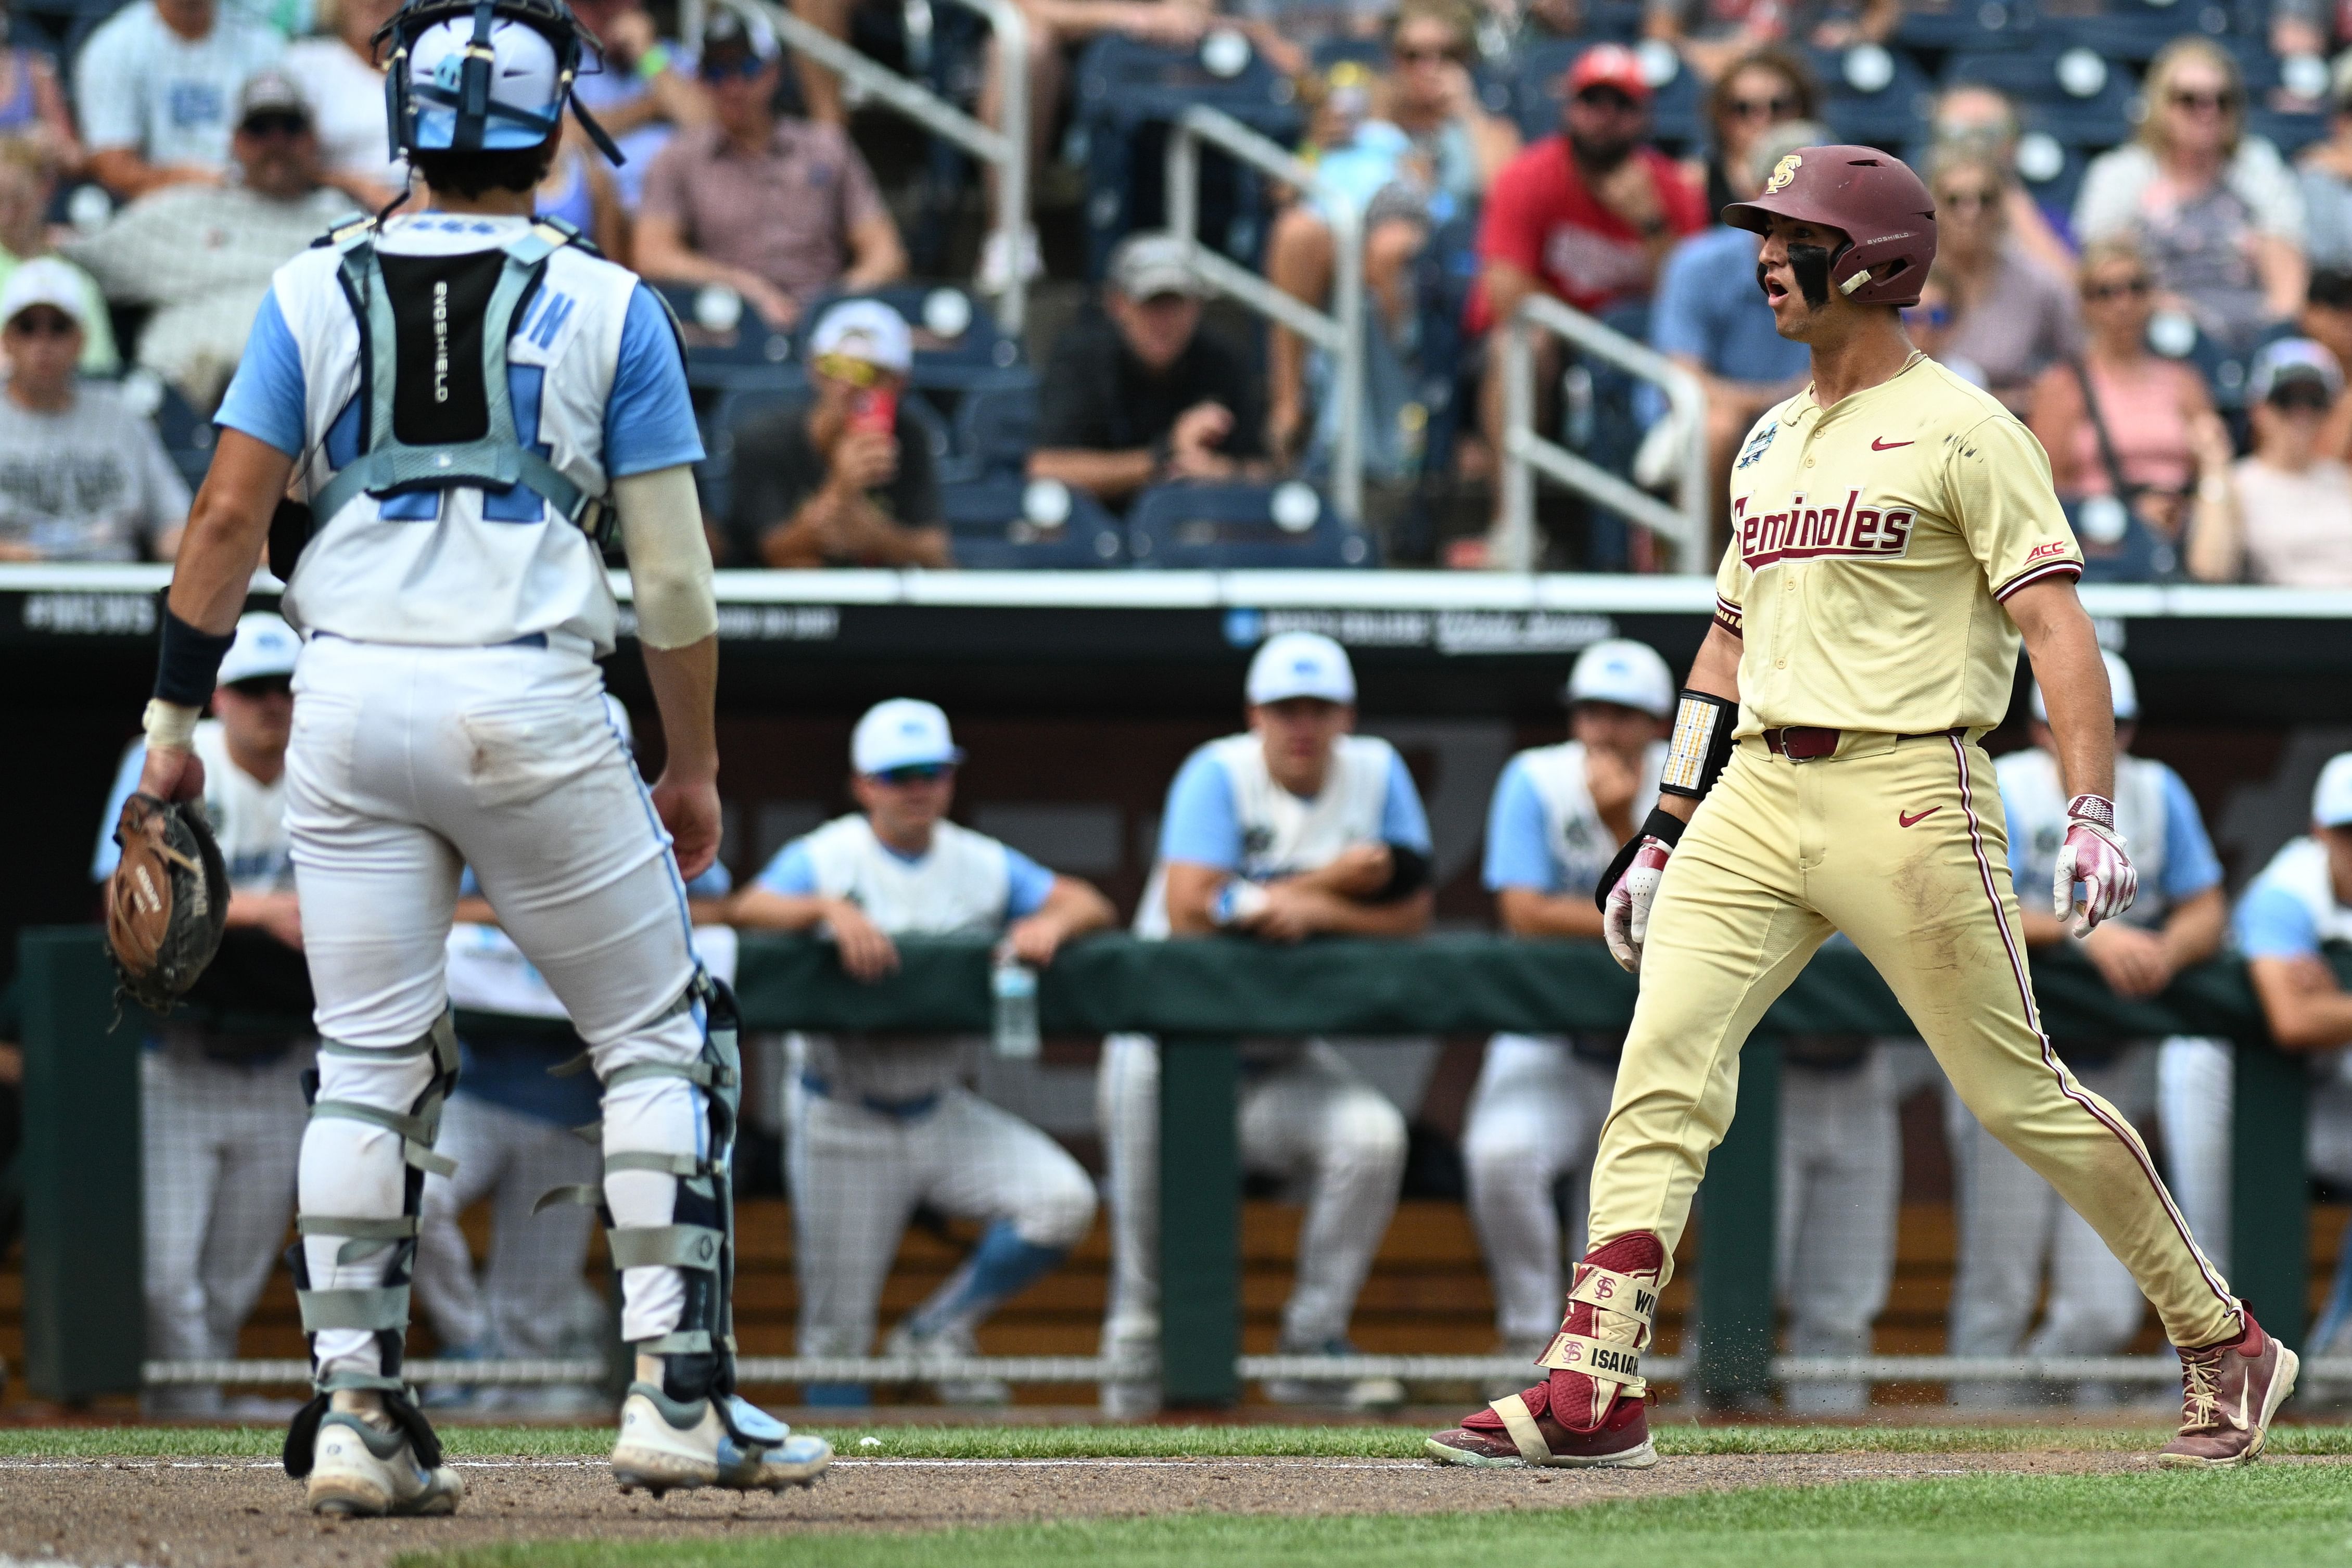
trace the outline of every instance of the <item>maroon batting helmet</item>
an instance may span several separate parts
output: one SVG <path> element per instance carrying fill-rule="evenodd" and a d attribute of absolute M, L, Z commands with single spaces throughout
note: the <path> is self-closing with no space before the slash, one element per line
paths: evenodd
<path fill-rule="evenodd" d="M 1937 247 L 1933 199 L 1920 177 L 1898 159 L 1875 148 L 1855 145 L 1806 147 L 1783 158 L 1757 198 L 1727 205 L 1720 216 L 1726 225 L 1763 234 L 1772 214 L 1843 232 L 1849 242 L 1833 255 L 1829 277 L 1837 290 L 1858 303 L 1906 306 L 1917 304 Z"/>

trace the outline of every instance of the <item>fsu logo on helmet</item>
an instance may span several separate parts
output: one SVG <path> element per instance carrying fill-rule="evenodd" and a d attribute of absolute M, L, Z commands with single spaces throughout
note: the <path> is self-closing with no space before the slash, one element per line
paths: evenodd
<path fill-rule="evenodd" d="M 1790 185 L 1802 162 L 1801 155 L 1792 152 L 1783 157 L 1775 167 L 1765 187 L 1765 195 L 1776 193 Z"/>

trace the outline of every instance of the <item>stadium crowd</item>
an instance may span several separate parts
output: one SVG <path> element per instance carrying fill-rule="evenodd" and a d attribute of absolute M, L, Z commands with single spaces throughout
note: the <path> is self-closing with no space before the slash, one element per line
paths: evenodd
<path fill-rule="evenodd" d="M 1538 333 L 1538 428 L 1605 467 L 1663 489 L 1681 443 L 1705 443 L 1719 541 L 1731 456 L 1758 414 L 1796 389 L 1802 363 L 1749 285 L 1756 240 L 1713 219 L 1808 141 L 1866 141 L 1912 160 L 1936 194 L 1942 249 L 1909 329 L 1921 348 L 2000 395 L 2042 438 L 2096 580 L 2352 584 L 2352 57 L 2335 15 L 2295 0 L 2203 7 L 2078 0 L 1944 9 L 1897 0 L 1759 5 L 1727 0 L 1018 0 L 1027 26 L 1032 220 L 1016 234 L 996 225 L 992 180 L 950 146 L 900 135 L 865 94 L 791 52 L 757 9 L 714 3 L 688 38 L 667 4 L 583 0 L 604 58 L 580 90 L 628 155 L 615 169 L 571 131 L 541 186 L 541 206 L 660 285 L 679 312 L 709 455 L 699 472 L 714 550 L 735 567 L 1497 564 L 1503 365 L 1496 328 L 1534 293 L 1566 301 L 1698 375 L 1706 428 L 1683 431 L 1654 388 Z M 382 209 L 406 187 L 381 122 L 374 36 L 391 0 L 29 0 L 0 63 L 0 272 L 52 255 L 74 280 L 83 376 L 131 374 L 114 469 L 152 467 L 136 415 L 149 412 L 184 479 L 202 476 L 211 411 L 273 269 L 348 214 Z M 1308 307 L 1331 307 L 1344 228 L 1361 235 L 1363 516 L 1274 522 L 1278 482 L 1299 477 L 1330 493 L 1340 421 L 1331 355 L 1222 298 L 1160 225 L 1159 123 L 1190 101 L 1212 102 L 1296 153 L 1313 177 L 1296 190 L 1209 156 L 1202 239 Z M 163 557 L 177 517 L 123 519 L 122 489 L 37 478 L 54 433 L 11 392 L 0 473 L 0 553 L 36 560 Z M 801 0 L 799 16 L 995 122 L 1003 113 L 993 47 L 976 17 L 950 5 L 922 29 L 866 0 Z M 1539 564 L 1594 571 L 1696 567 L 1598 505 L 1546 495 Z M 1033 294 L 1024 335 L 1001 331 L 996 311 L 1017 279 Z M 13 366 L 54 310 L 0 327 Z"/>
<path fill-rule="evenodd" d="M 1149 1366 L 1159 1347 L 1159 1042 L 1138 1034 L 1103 1040 L 1095 1083 L 1100 1175 L 1022 1114 L 1022 1050 L 978 1039 L 845 1032 L 776 1041 L 751 1121 L 778 1127 L 795 1230 L 801 1354 L 896 1356 L 940 1365 L 937 1398 L 1001 1404 L 1010 1390 L 959 1369 L 989 1314 L 1059 1265 L 1105 1213 L 1112 1260 L 1101 1346 L 1116 1361 Z M 1898 1104 L 1934 1086 L 1954 1178 L 1956 1261 L 1946 1336 L 1953 1355 L 2107 1356 L 2131 1345 L 2147 1310 L 2130 1275 L 2046 1183 L 1976 1125 L 1917 1040 L 1800 1033 L 1782 1045 L 1776 1272 L 1795 1355 L 1866 1356 L 1894 1276 L 1904 1158 Z M 1258 647 L 1241 694 L 1245 729 L 1196 747 L 1171 779 L 1133 933 L 1158 941 L 1221 934 L 1281 944 L 1326 934 L 1410 940 L 1431 928 L 1433 839 L 1415 779 L 1389 741 L 1356 733 L 1358 680 L 1345 650 L 1319 633 L 1283 632 Z M 2310 1171 L 2338 1189 L 2352 1184 L 2352 1000 L 2321 955 L 2352 936 L 2352 752 L 2320 770 L 2307 825 L 2231 901 L 2195 799 L 2170 768 L 2130 753 L 2140 708 L 2131 669 L 2108 654 L 2118 746 L 2116 810 L 2145 877 L 2134 909 L 2077 942 L 2042 901 L 2063 831 L 2064 796 L 2037 685 L 2024 745 L 1996 764 L 2025 944 L 2074 946 L 2119 998 L 2155 997 L 2182 970 L 2229 950 L 2242 957 L 2275 1040 L 2312 1063 Z M 541 1194 L 593 1174 L 593 1155 L 569 1130 L 593 1113 L 593 1091 L 560 1069 L 583 1048 L 556 999 L 469 882 L 460 888 L 447 976 L 465 1062 L 439 1148 L 458 1168 L 428 1178 L 415 1270 L 420 1301 L 446 1357 L 591 1355 L 600 1334 L 584 1210 L 534 1220 Z M 856 726 L 846 763 L 854 810 L 788 840 L 738 887 L 719 864 L 687 889 L 704 962 L 731 977 L 740 930 L 815 934 L 859 982 L 886 980 L 908 935 L 995 937 L 999 964 L 1037 970 L 1118 915 L 1097 888 L 950 818 L 963 752 L 938 706 L 904 697 L 877 704 Z M 304 1108 L 295 1083 L 316 1042 L 281 1033 L 226 1033 L 225 1012 L 152 1027 L 143 1062 L 150 1354 L 170 1360 L 231 1357 L 285 1233 Z M 1594 883 L 1656 799 L 1677 681 L 1649 645 L 1612 638 L 1582 652 L 1563 691 L 1567 737 L 1512 756 L 1494 783 L 1481 862 L 1496 926 L 1520 939 L 1597 939 Z M 1316 1040 L 1244 1041 L 1237 1128 L 1244 1169 L 1304 1207 L 1279 1347 L 1293 1355 L 1349 1352 L 1350 1321 L 1406 1180 L 1409 1113 L 1358 1043 Z M 1622 1037 L 1598 1033 L 1486 1040 L 1457 1143 L 1467 1211 L 1493 1284 L 1495 1350 L 1534 1356 L 1550 1338 Z M 297 635 L 272 613 L 243 619 L 197 745 L 234 883 L 222 982 L 251 1018 L 300 956 L 282 789 Z M 2151 1135 L 2180 1206 L 2221 1268 L 2229 1257 L 2231 1046 L 2203 1038 L 2115 1042 L 2053 1039 L 2074 1073 Z M 883 1289 L 919 1210 L 977 1227 L 970 1254 L 925 1301 L 884 1324 Z M 1365 1408 L 1402 1402 L 1396 1379 L 1286 1377 L 1265 1385 L 1275 1402 Z M 509 1412 L 579 1414 L 595 1402 L 585 1388 L 488 1388 L 444 1396 Z M 2321 1354 L 2351 1351 L 2352 1278 L 2340 1279 L 2310 1344 Z M 1791 1408 L 1854 1412 L 1870 1401 L 1863 1382 L 1794 1385 Z M 159 1414 L 251 1410 L 201 1385 L 150 1390 Z M 1100 1388 L 1106 1412 L 1132 1418 L 1159 1407 L 1151 1379 L 1122 1376 Z M 2046 1396 L 2017 1385 L 1955 1384 L 1963 1406 Z M 478 1271 L 458 1217 L 478 1204 L 491 1216 L 489 1252 Z M 134 742 L 100 821 L 110 828 L 143 760 Z M 810 1403 L 864 1404 L 865 1386 L 816 1384 Z M 103 828 L 91 873 L 103 878 L 117 852 Z M 2072 1398 L 2111 1404 L 2116 1390 L 2086 1383 Z"/>

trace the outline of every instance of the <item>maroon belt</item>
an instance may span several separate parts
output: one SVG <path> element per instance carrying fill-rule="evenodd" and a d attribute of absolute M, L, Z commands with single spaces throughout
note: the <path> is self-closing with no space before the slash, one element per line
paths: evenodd
<path fill-rule="evenodd" d="M 1770 751 L 1795 760 L 1817 759 L 1834 755 L 1843 732 L 1835 728 L 1817 727 L 1787 727 L 1764 729 L 1762 737 Z M 1957 727 L 1951 730 L 1902 735 L 1897 739 L 1918 738 L 1961 734 L 1963 730 Z"/>

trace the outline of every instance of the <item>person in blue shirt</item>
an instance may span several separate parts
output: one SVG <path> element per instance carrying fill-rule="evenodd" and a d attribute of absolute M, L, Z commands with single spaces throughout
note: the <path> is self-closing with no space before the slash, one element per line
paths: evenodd
<path fill-rule="evenodd" d="M 1768 301 L 1755 281 L 1759 241 L 1754 234 L 1718 224 L 1682 242 L 1666 259 L 1650 313 L 1650 346 L 1700 377 L 1706 393 L 1711 486 L 1721 521 L 1735 455 L 1760 414 L 1801 388 L 1810 370 L 1806 345 L 1780 336 Z M 1759 192 L 1779 159 L 1800 148 L 1835 141 L 1829 130 L 1807 120 L 1776 123 L 1760 136 L 1745 167 L 1731 173 L 1744 183 L 1743 196 Z M 1654 416 L 1662 407 L 1653 402 L 1648 410 Z"/>
<path fill-rule="evenodd" d="M 1960 1230 L 1949 1343 L 1957 1356 L 2119 1354 L 2139 1328 L 2146 1302 L 2128 1270 L 2041 1177 L 1986 1134 L 1953 1094 L 1947 1097 L 1947 1132 L 1957 1155 Z M 2119 657 L 2105 654 L 2116 727 L 2116 814 L 2141 875 L 2139 897 L 2131 909 L 2075 945 L 2117 996 L 2134 999 L 2160 994 L 2178 972 L 2217 953 L 2227 916 L 2221 871 L 2193 798 L 2179 775 L 2160 762 L 2128 755 L 2140 711 L 2132 671 Z M 2028 747 L 1996 761 L 2015 885 L 2032 892 L 2052 886 L 2067 805 L 2042 689 L 2032 689 Z M 2136 1124 L 2147 1125 L 2156 1111 L 2158 1051 L 2155 1043 L 2059 1040 L 2052 1042 L 2081 1082 Z M 2020 924 L 2028 947 L 2048 949 L 2074 940 L 2042 897 L 2020 898 Z M 2015 1386 L 1956 1386 L 1955 1400 L 1974 1405 L 2014 1398 Z M 2050 1283 L 2041 1327 L 2028 1337 L 2046 1266 Z M 2078 1397 L 2105 1399 L 2105 1387 L 2085 1385 Z M 2183 1185 L 2183 1207 L 2199 1185 L 2193 1177 Z"/>
<path fill-rule="evenodd" d="M 863 1356 L 870 1352 L 884 1284 L 908 1221 L 919 1204 L 986 1226 L 979 1243 L 950 1280 L 893 1328 L 884 1354 L 941 1364 L 977 1355 L 976 1328 L 996 1307 L 1054 1267 L 1090 1229 L 1097 1203 L 1091 1177 L 1053 1137 L 965 1088 L 974 1041 L 949 1036 L 793 1035 L 785 1103 L 801 1306 L 798 1346 L 804 1356 Z M 941 710 L 930 703 L 894 698 L 870 709 L 852 734 L 853 785 L 861 808 L 786 845 L 732 906 L 738 926 L 828 934 L 851 976 L 872 982 L 898 967 L 895 936 L 966 934 L 1002 937 L 1001 954 L 1036 968 L 1050 965 L 1064 942 L 1113 923 L 1114 906 L 1087 882 L 1054 873 L 1009 845 L 947 820 L 962 753 Z M 1010 1395 L 1001 1381 L 948 1375 L 932 1379 L 937 1394 L 953 1403 L 1002 1404 Z M 807 1390 L 811 1404 L 864 1403 L 862 1386 L 821 1384 Z"/>
<path fill-rule="evenodd" d="M 1426 931 L 1433 907 L 1427 818 L 1404 762 L 1387 741 L 1353 734 L 1357 685 L 1345 651 L 1322 634 L 1284 632 L 1262 644 L 1246 675 L 1248 732 L 1206 742 L 1184 762 L 1168 793 L 1157 862 L 1135 918 L 1136 934 L 1148 939 L 1226 933 L 1287 944 L 1320 933 L 1408 938 Z M 1287 1354 L 1345 1353 L 1348 1322 L 1398 1197 L 1408 1137 L 1402 1114 L 1327 1041 L 1253 1041 L 1244 1051 L 1238 1136 L 1244 1167 L 1297 1180 L 1307 1191 L 1294 1289 L 1283 1314 L 1280 1347 Z M 1113 1276 L 1102 1347 L 1114 1361 L 1150 1360 L 1159 1351 L 1158 1196 L 1159 1043 L 1148 1035 L 1114 1035 L 1105 1041 L 1098 1091 L 1112 1203 Z M 1331 1379 L 1270 1379 L 1265 1393 L 1277 1403 L 1377 1406 L 1402 1403 L 1405 1391 L 1393 1378 Z M 1105 1413 L 1129 1419 L 1157 1409 L 1160 1389 L 1150 1379 L 1116 1377 L 1101 1385 Z"/>

